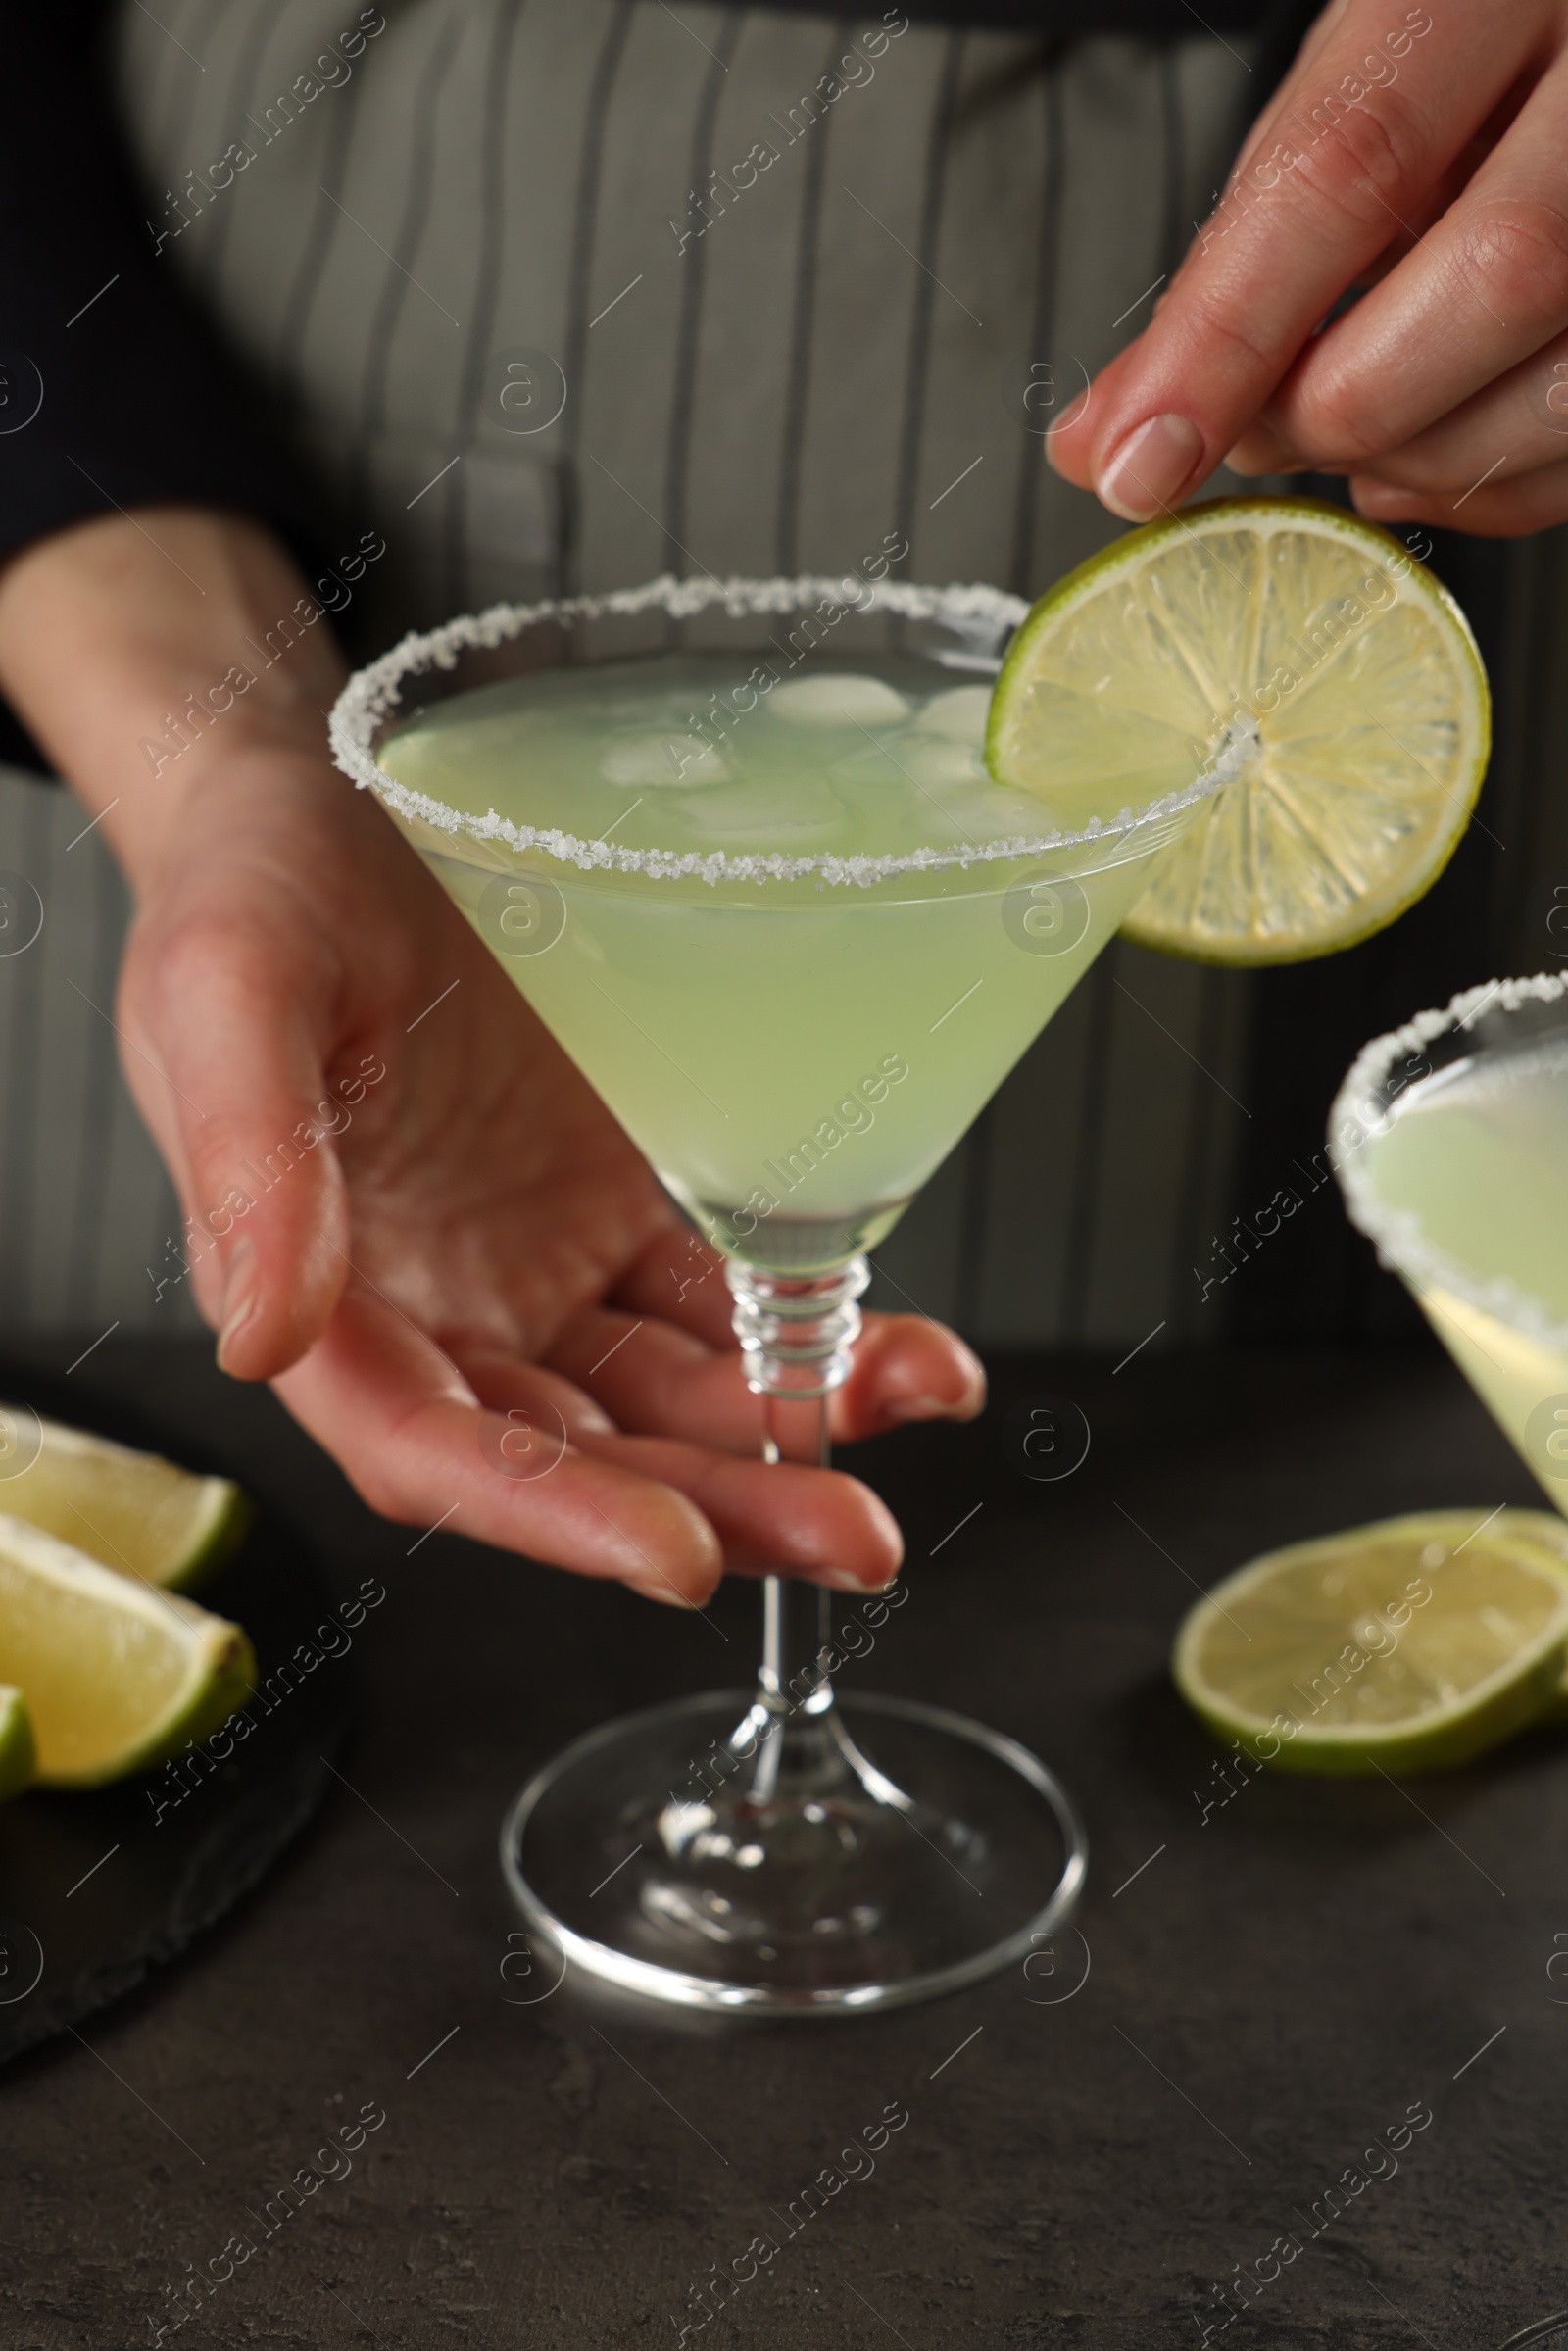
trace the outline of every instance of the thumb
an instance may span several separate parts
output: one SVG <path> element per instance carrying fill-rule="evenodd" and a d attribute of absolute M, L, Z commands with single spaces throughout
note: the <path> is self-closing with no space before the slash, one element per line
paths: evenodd
<path fill-rule="evenodd" d="M 172 1170 L 185 1212 L 186 1255 L 200 1309 L 220 1334 L 218 1356 L 223 1370 L 246 1380 L 272 1379 L 295 1362 L 319 1339 L 347 1277 L 348 1201 L 337 1147 L 367 1083 L 357 1066 L 350 1081 L 327 1071 L 312 1006 L 331 1003 L 331 989 L 319 947 L 297 955 L 271 925 L 251 924 L 229 912 L 225 919 L 206 912 L 131 934 L 120 1000 L 126 1078 Z"/>

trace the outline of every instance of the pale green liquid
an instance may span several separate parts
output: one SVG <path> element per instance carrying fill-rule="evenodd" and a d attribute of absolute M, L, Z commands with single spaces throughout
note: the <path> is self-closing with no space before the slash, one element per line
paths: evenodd
<path fill-rule="evenodd" d="M 1568 1325 L 1568 1040 L 1555 1038 L 1496 1053 L 1418 1086 L 1405 1098 L 1389 1132 L 1363 1146 L 1378 1193 L 1390 1205 L 1415 1212 L 1431 1245 L 1485 1283 L 1502 1277 L 1539 1302 L 1552 1321 Z M 1568 1353 L 1426 1279 L 1407 1274 L 1407 1284 L 1444 1343 L 1557 1506 L 1568 1511 L 1568 1414 L 1533 1419 L 1554 1396 L 1568 1397 Z"/>
<path fill-rule="evenodd" d="M 404 828 L 539 1013 L 682 1203 L 719 1246 L 783 1270 L 822 1270 L 884 1235 L 1070 990 L 1148 881 L 1156 842 L 1064 852 L 1048 869 L 1073 879 L 1067 898 L 1018 899 L 1049 867 L 1038 859 L 901 875 L 868 888 L 817 882 L 667 880 L 594 870 L 409 823 Z M 633 848 L 876 857 L 1050 832 L 1052 810 L 990 782 L 980 754 L 989 690 L 891 656 L 850 666 L 819 657 L 810 675 L 734 713 L 747 661 L 733 656 L 671 656 L 542 673 L 459 696 L 414 717 L 377 752 L 387 773 L 454 808 Z M 561 893 L 566 919 L 545 953 L 513 956 L 479 905 L 498 874 L 543 877 Z M 696 725 L 718 693 L 730 708 L 724 724 Z"/>

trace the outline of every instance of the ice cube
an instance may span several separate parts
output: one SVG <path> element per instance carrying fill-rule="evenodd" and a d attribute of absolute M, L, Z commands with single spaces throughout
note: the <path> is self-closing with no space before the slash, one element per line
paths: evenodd
<path fill-rule="evenodd" d="M 885 756 L 906 779 L 923 787 L 983 781 L 985 772 L 977 748 L 967 743 L 929 735 L 923 737 L 911 730 L 884 743 Z"/>
<path fill-rule="evenodd" d="M 901 722 L 907 714 L 907 702 L 894 688 L 872 677 L 830 673 L 787 682 L 772 689 L 763 706 L 774 715 L 799 725 L 827 726 L 838 724 L 883 727 Z"/>
<path fill-rule="evenodd" d="M 926 806 L 937 805 L 963 836 L 976 843 L 993 842 L 1012 837 L 1040 837 L 1053 829 L 1053 813 L 1039 801 L 985 780 L 968 779 L 961 783 L 926 788 L 933 796 Z"/>
<path fill-rule="evenodd" d="M 935 695 L 914 716 L 912 723 L 919 731 L 978 746 L 983 746 L 992 693 L 989 687 L 973 684 Z"/>
<path fill-rule="evenodd" d="M 727 782 L 731 773 L 720 749 L 693 735 L 636 733 L 612 739 L 601 754 L 598 770 L 603 779 L 615 785 L 647 787 Z"/>
<path fill-rule="evenodd" d="M 785 785 L 745 782 L 714 792 L 682 795 L 678 805 L 683 818 L 708 846 L 743 854 L 830 846 L 844 819 L 845 808 L 839 797 L 820 781 L 800 779 Z"/>

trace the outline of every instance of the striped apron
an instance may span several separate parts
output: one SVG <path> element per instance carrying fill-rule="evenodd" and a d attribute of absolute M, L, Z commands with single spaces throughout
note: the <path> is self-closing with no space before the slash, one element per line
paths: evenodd
<path fill-rule="evenodd" d="M 838 571 L 899 532 L 914 580 L 980 579 L 1034 595 L 1121 527 L 1043 465 L 1044 427 L 1141 324 L 1222 179 L 1249 103 L 1249 40 L 1042 37 L 685 1 L 677 14 L 649 0 L 415 0 L 356 11 L 349 0 L 166 0 L 157 15 L 124 6 L 118 68 L 160 267 L 182 272 L 239 352 L 318 492 L 323 547 L 383 538 L 387 554 L 344 590 L 337 621 L 356 656 L 475 605 L 683 573 Z M 1248 1063 L 1256 982 L 1157 958 L 1118 942 L 1102 957 L 879 1253 L 879 1301 L 947 1316 L 987 1346 L 1219 1338 L 1226 1322 L 1193 1276 L 1232 1210 L 1249 1141 Z M 51 922 L 37 947 L 0 967 L 5 1085 L 33 1114 L 7 1120 L 0 1283 L 14 1321 L 175 1329 L 190 1316 L 173 1272 L 174 1206 L 111 1067 L 110 998 L 122 896 L 94 836 L 74 846 L 74 806 L 15 781 L 0 799 L 0 863 L 49 873 Z"/>

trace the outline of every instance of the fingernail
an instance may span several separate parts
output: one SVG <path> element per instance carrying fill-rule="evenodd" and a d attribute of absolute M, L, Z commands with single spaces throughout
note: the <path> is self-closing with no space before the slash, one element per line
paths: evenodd
<path fill-rule="evenodd" d="M 889 1418 L 896 1423 L 920 1422 L 946 1416 L 956 1408 L 952 1402 L 930 1395 L 914 1395 L 891 1398 L 887 1407 Z"/>
<path fill-rule="evenodd" d="M 230 1252 L 217 1355 L 220 1368 L 228 1370 L 227 1356 L 241 1333 L 253 1318 L 260 1303 L 255 1246 L 248 1236 L 241 1236 Z"/>
<path fill-rule="evenodd" d="M 641 1596 L 664 1605 L 690 1611 L 705 1606 L 710 1593 L 700 1599 L 688 1596 L 670 1580 L 653 1576 L 644 1578 L 625 1578 L 626 1587 Z"/>
<path fill-rule="evenodd" d="M 972 1419 L 983 1408 L 986 1396 L 985 1375 L 979 1366 L 975 1365 L 963 1393 L 957 1397 L 947 1398 L 928 1394 L 897 1396 L 889 1399 L 886 1408 L 889 1419 L 895 1423 L 915 1423 L 940 1418 L 958 1420 Z"/>
<path fill-rule="evenodd" d="M 1123 519 L 1144 522 L 1171 505 L 1188 484 L 1201 457 L 1203 441 L 1197 427 L 1183 416 L 1168 413 L 1148 420 L 1123 441 L 1099 475 L 1096 486 L 1101 501 Z"/>
<path fill-rule="evenodd" d="M 1419 494 L 1374 480 L 1354 476 L 1348 485 L 1353 506 L 1358 513 L 1369 518 L 1385 521 L 1396 519 L 1418 518 Z"/>
<path fill-rule="evenodd" d="M 890 1579 L 884 1578 L 870 1584 L 865 1577 L 845 1567 L 835 1565 L 817 1568 L 809 1571 L 809 1580 L 818 1585 L 842 1592 L 863 1594 L 869 1592 L 885 1590 Z"/>

